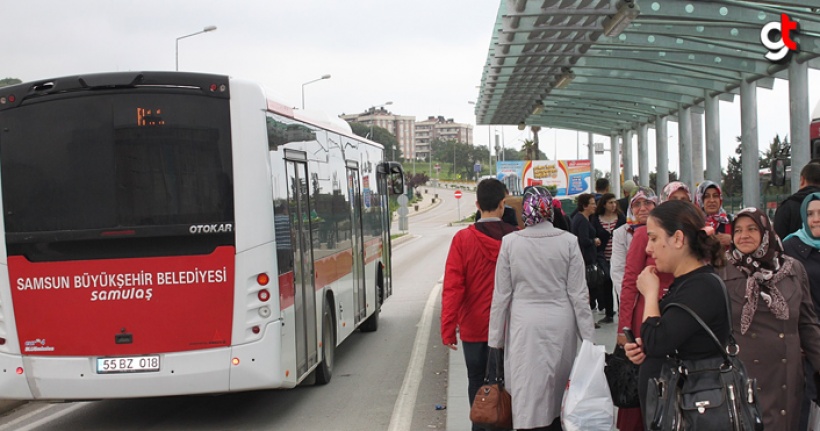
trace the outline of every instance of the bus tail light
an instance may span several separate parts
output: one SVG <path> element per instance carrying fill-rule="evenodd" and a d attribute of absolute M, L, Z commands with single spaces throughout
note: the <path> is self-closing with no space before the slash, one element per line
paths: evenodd
<path fill-rule="evenodd" d="M 270 293 L 267 289 L 263 289 L 258 292 L 258 299 L 262 302 L 267 302 L 270 298 Z"/>
<path fill-rule="evenodd" d="M 271 309 L 265 306 L 266 307 L 260 307 L 258 310 L 259 315 L 263 318 L 267 318 L 270 317 L 271 313 Z"/>
<path fill-rule="evenodd" d="M 234 357 L 231 362 L 233 366 L 238 366 L 240 362 L 239 358 Z"/>
<path fill-rule="evenodd" d="M 252 327 L 252 332 L 255 334 L 259 334 L 261 330 L 259 326 L 257 325 Z"/>
<path fill-rule="evenodd" d="M 257 275 L 257 283 L 261 286 L 266 286 L 270 281 L 270 277 L 265 273 L 261 273 Z"/>
<path fill-rule="evenodd" d="M 22 367 L 18 367 L 16 370 L 16 372 L 18 375 L 22 375 L 24 373 L 24 369 Z"/>
<path fill-rule="evenodd" d="M 6 339 L 2 337 L 0 337 L 0 345 L 5 345 L 6 343 Z"/>

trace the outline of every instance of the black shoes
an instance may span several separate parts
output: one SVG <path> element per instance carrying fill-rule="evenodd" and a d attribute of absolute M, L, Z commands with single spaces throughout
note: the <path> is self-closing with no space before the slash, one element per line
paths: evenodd
<path fill-rule="evenodd" d="M 609 316 L 607 317 L 605 317 L 598 321 L 598 324 L 604 324 L 613 323 L 614 321 L 613 317 Z"/>

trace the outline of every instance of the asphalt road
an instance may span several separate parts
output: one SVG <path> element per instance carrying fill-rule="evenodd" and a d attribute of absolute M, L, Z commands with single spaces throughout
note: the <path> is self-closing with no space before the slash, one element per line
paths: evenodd
<path fill-rule="evenodd" d="M 438 289 L 450 240 L 458 228 L 448 226 L 458 214 L 451 190 L 439 190 L 445 201 L 429 211 L 410 217 L 410 238 L 394 248 L 394 294 L 382 308 L 379 331 L 372 333 L 355 333 L 337 349 L 336 364 L 332 381 L 327 386 L 305 386 L 290 390 L 252 392 L 222 395 L 98 401 L 61 404 L 29 403 L 0 418 L 0 430 L 254 430 L 285 429 L 309 430 L 387 430 L 394 431 L 444 429 L 447 410 L 436 410 L 436 405 L 446 405 L 448 351 L 440 342 Z M 461 217 L 473 210 L 474 196 L 466 192 L 461 201 Z"/>

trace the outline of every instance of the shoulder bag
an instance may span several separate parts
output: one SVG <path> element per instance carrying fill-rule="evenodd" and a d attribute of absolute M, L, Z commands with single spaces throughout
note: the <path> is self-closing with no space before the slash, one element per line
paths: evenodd
<path fill-rule="evenodd" d="M 720 354 L 714 357 L 694 360 L 685 360 L 674 357 L 668 357 L 659 377 L 649 380 L 644 418 L 647 430 L 702 430 L 763 431 L 763 422 L 757 403 L 757 379 L 748 377 L 744 365 L 736 356 L 739 349 L 732 332 L 730 303 L 724 283 L 719 279 L 726 302 L 730 331 L 728 344 L 724 347 L 705 322 L 690 308 L 684 304 L 672 303 L 664 306 L 664 312 L 671 308 L 680 308 L 692 316 L 713 340 Z"/>
<path fill-rule="evenodd" d="M 470 412 L 470 420 L 479 426 L 504 429 L 512 429 L 512 410 L 511 395 L 506 390 L 504 386 L 503 357 L 499 349 L 490 348 L 490 355 L 494 357 L 496 365 L 496 375 L 495 382 L 491 383 L 489 378 L 490 364 L 493 358 L 488 358 L 487 367 L 485 374 L 485 381 L 476 394 Z"/>

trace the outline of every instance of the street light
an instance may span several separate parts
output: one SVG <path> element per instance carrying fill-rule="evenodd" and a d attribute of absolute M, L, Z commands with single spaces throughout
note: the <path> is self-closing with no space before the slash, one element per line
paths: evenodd
<path fill-rule="evenodd" d="M 302 84 L 302 109 L 306 108 L 305 107 L 305 98 L 304 87 L 309 84 L 320 81 L 321 80 L 330 79 L 332 75 L 328 74 L 326 74 L 318 78 Z"/>
<path fill-rule="evenodd" d="M 211 26 L 207 26 L 203 28 L 203 30 L 176 38 L 175 47 L 175 70 L 177 71 L 179 70 L 178 63 L 178 44 L 179 40 L 190 37 L 200 34 L 208 32 L 214 31 L 218 28 L 212 25 Z"/>

